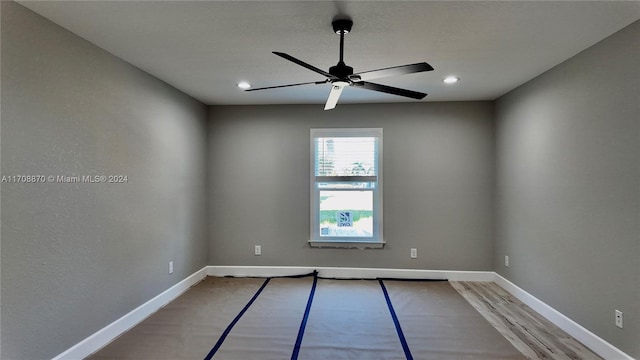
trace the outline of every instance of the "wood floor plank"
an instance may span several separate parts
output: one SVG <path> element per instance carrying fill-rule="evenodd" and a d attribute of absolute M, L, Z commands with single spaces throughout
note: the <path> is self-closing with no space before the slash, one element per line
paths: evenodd
<path fill-rule="evenodd" d="M 537 332 L 532 319 L 526 318 L 526 314 L 522 314 L 516 306 L 507 298 L 501 297 L 486 287 L 486 283 L 473 283 L 474 290 L 483 296 L 488 302 L 494 306 L 498 315 L 509 321 L 510 327 L 524 343 L 535 351 L 537 358 L 542 359 L 550 358 L 553 359 L 564 359 L 563 353 L 550 346 L 540 335 L 540 332 Z M 537 327 L 538 331 L 542 327 Z"/>
<path fill-rule="evenodd" d="M 535 347 L 538 358 L 567 359 L 574 359 L 578 358 L 574 351 L 557 341 L 558 337 L 562 337 L 566 334 L 561 331 L 541 317 L 527 311 L 514 302 L 509 301 L 497 302 L 494 297 L 502 297 L 496 294 L 495 284 L 491 283 L 476 283 L 476 290 L 482 293 L 491 301 L 495 301 L 497 305 L 498 310 L 515 324 L 515 328 L 520 332 L 519 336 L 531 347 Z M 549 332 L 548 329 L 553 329 L 553 332 Z"/>
<path fill-rule="evenodd" d="M 518 331 L 512 330 L 513 324 L 503 316 L 500 315 L 495 306 L 488 302 L 481 295 L 476 293 L 472 288 L 470 283 L 464 282 L 453 282 L 452 280 L 451 284 L 472 306 L 508 340 L 522 353 L 529 359 L 534 359 L 538 358 L 537 352 L 518 336 Z"/>
<path fill-rule="evenodd" d="M 552 323 L 493 282 L 452 282 L 451 285 L 506 338 L 520 351 L 530 359 L 588 360 L 602 359 L 585 346 Z"/>

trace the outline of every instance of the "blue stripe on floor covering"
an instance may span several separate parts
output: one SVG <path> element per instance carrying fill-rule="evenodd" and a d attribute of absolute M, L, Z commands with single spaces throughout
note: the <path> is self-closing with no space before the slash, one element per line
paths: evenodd
<path fill-rule="evenodd" d="M 267 278 L 251 299 L 228 326 L 220 337 L 215 345 L 203 360 L 210 360 L 215 354 L 219 349 L 224 341 L 235 325 L 243 315 L 249 308 L 258 297 L 263 290 L 272 278 Z"/>
<path fill-rule="evenodd" d="M 386 288 L 382 280 L 380 278 L 379 282 L 383 291 L 387 304 L 396 328 L 397 333 L 401 343 L 407 360 L 413 360 L 413 357 L 406 341 L 405 337 L 398 319 L 392 304 Z"/>
<path fill-rule="evenodd" d="M 313 274 L 314 278 L 313 283 L 308 300 L 303 318 L 301 323 L 296 341 L 291 358 L 291 360 L 297 360 L 299 353 L 304 333 L 309 315 L 312 303 L 316 288 L 318 278 L 316 270 Z"/>

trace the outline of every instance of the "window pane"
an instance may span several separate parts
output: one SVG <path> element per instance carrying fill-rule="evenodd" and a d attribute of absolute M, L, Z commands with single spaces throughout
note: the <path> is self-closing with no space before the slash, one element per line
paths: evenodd
<path fill-rule="evenodd" d="M 353 191 L 349 190 L 339 191 L 328 191 L 322 190 L 319 192 L 320 200 L 320 237 L 365 237 L 369 238 L 373 236 L 373 191 Z"/>
<path fill-rule="evenodd" d="M 376 137 L 320 137 L 315 139 L 315 176 L 373 176 L 377 175 L 376 162 Z"/>

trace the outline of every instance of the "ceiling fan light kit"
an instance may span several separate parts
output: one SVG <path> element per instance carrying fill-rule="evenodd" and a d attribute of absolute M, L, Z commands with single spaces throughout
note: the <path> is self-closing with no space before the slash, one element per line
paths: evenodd
<path fill-rule="evenodd" d="M 259 88 L 247 89 L 244 91 L 256 91 L 270 89 L 315 84 L 323 84 L 330 83 L 332 86 L 324 110 L 334 109 L 344 88 L 350 86 L 419 100 L 424 98 L 428 94 L 414 91 L 368 82 L 370 80 L 386 77 L 429 71 L 434 70 L 428 63 L 424 62 L 413 64 L 392 67 L 357 73 L 354 74 L 353 68 L 346 65 L 343 58 L 344 50 L 344 36 L 352 31 L 353 21 L 347 18 L 333 20 L 332 25 L 334 32 L 340 36 L 340 47 L 339 62 L 334 66 L 330 67 L 328 72 L 325 71 L 282 52 L 273 52 L 274 54 L 326 77 L 325 81 L 319 81 L 263 87 Z"/>

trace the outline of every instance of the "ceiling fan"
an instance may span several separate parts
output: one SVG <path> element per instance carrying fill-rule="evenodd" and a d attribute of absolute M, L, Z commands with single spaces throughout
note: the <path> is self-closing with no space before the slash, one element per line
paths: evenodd
<path fill-rule="evenodd" d="M 428 94 L 374 83 L 367 81 L 385 77 L 429 71 L 433 70 L 432 66 L 425 62 L 386 68 L 362 72 L 354 74 L 352 67 L 346 65 L 343 60 L 344 46 L 344 36 L 351 31 L 354 22 L 348 18 L 333 20 L 332 25 L 334 32 L 340 36 L 340 58 L 338 64 L 329 68 L 328 72 L 311 65 L 285 53 L 273 51 L 274 54 L 326 77 L 324 81 L 309 82 L 249 89 L 244 91 L 254 91 L 286 87 L 314 84 L 322 84 L 331 83 L 331 89 L 324 110 L 334 109 L 344 88 L 349 86 L 401 96 L 418 100 L 423 98 Z"/>

